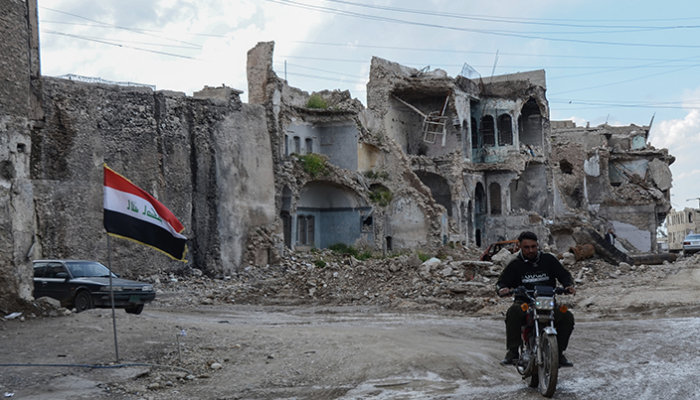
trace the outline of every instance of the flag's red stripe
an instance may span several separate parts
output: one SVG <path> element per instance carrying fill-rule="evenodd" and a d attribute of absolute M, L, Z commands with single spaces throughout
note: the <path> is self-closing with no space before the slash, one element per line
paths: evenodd
<path fill-rule="evenodd" d="M 184 227 L 171 211 L 147 192 L 132 183 L 127 179 L 115 172 L 105 165 L 104 168 L 104 185 L 120 191 L 126 192 L 143 198 L 150 202 L 160 217 L 164 219 L 179 233 L 184 232 Z"/>

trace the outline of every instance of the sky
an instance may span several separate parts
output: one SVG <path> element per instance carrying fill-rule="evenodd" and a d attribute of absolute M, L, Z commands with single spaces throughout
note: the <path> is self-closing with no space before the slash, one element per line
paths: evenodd
<path fill-rule="evenodd" d="M 42 74 L 48 76 L 74 74 L 113 81 L 141 83 L 189 94 L 206 86 L 227 86 L 243 90 L 242 100 L 247 101 L 246 52 L 261 41 L 275 41 L 274 70 L 291 85 L 308 92 L 337 89 L 348 90 L 364 104 L 371 57 L 376 56 L 417 68 L 442 69 L 455 78 L 467 64 L 483 77 L 544 68 L 546 75 L 551 120 L 573 120 L 578 124 L 647 125 L 653 120 L 649 141 L 655 148 L 666 148 L 677 158 L 671 167 L 673 173 L 672 204 L 675 209 L 700 206 L 700 163 L 696 158 L 700 149 L 700 39 L 700 1 L 680 0 L 666 3 L 639 0 L 317 0 L 38 0 Z"/>

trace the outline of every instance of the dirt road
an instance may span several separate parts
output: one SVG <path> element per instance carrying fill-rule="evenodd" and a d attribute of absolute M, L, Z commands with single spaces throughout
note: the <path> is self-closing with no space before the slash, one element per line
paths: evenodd
<path fill-rule="evenodd" d="M 148 306 L 140 316 L 116 312 L 121 363 L 146 363 L 181 367 L 173 369 L 153 365 L 103 369 L 72 367 L 0 367 L 0 394 L 12 394 L 15 399 L 464 399 L 542 398 L 524 384 L 513 367 L 502 367 L 498 363 L 504 354 L 504 326 L 501 313 L 510 303 L 503 298 L 475 315 L 437 309 L 387 312 L 378 307 L 264 306 L 219 305 L 186 307 L 162 305 Z M 695 263 L 682 263 L 579 286 L 577 297 L 564 299 L 573 305 L 577 322 L 568 355 L 576 367 L 562 370 L 555 399 L 689 399 L 700 393 L 700 381 L 695 379 L 700 366 L 695 344 L 700 321 L 694 317 L 700 307 L 700 270 Z M 109 364 L 116 361 L 110 310 L 93 310 L 64 317 L 0 321 L 0 364 Z"/>
<path fill-rule="evenodd" d="M 358 309 L 266 309 L 233 307 L 183 312 L 176 310 L 149 310 L 139 317 L 118 313 L 118 335 L 122 362 L 177 363 L 176 334 L 184 329 L 188 336 L 180 336 L 182 367 L 192 370 L 195 379 L 187 380 L 188 373 L 153 367 L 136 367 L 102 370 L 61 367 L 3 367 L 0 371 L 0 391 L 14 394 L 17 399 L 61 399 L 94 398 L 139 399 L 376 399 L 541 398 L 536 392 L 526 387 L 513 368 L 498 365 L 503 352 L 504 325 L 500 319 L 437 315 L 381 313 Z M 637 398 L 642 399 L 688 399 L 700 391 L 700 383 L 695 378 L 700 362 L 694 349 L 700 321 L 693 317 L 615 321 L 578 321 L 568 356 L 577 364 L 574 368 L 562 370 L 555 399 Z M 4 324 L 2 333 L 3 363 L 97 364 L 115 360 L 109 312 L 93 310 L 76 316 Z M 222 369 L 212 370 L 209 366 L 218 361 Z"/>

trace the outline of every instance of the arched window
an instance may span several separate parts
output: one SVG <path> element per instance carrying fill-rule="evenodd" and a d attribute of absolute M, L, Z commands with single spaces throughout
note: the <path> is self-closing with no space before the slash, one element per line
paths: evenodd
<path fill-rule="evenodd" d="M 499 184 L 494 182 L 489 185 L 490 212 L 491 215 L 501 214 L 501 188 Z"/>
<path fill-rule="evenodd" d="M 508 114 L 503 114 L 498 117 L 498 142 L 499 146 L 509 145 L 513 145 L 512 124 L 512 117 Z"/>
<path fill-rule="evenodd" d="M 495 142 L 494 121 L 493 116 L 488 115 L 481 117 L 481 131 L 482 143 L 484 147 L 491 146 L 495 146 Z"/>
<path fill-rule="evenodd" d="M 542 122 L 543 120 L 538 103 L 536 102 L 534 98 L 530 98 L 527 103 L 526 102 L 521 110 L 521 113 L 518 123 L 519 131 L 519 142 L 526 145 L 542 146 L 543 142 L 543 129 Z"/>
<path fill-rule="evenodd" d="M 477 183 L 475 189 L 475 211 L 477 215 L 484 214 L 486 211 L 485 203 L 486 203 L 485 195 L 483 187 L 481 183 Z"/>

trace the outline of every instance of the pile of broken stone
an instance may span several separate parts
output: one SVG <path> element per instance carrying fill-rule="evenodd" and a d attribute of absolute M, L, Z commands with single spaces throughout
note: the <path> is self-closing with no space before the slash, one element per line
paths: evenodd
<path fill-rule="evenodd" d="M 502 270 L 513 256 L 505 249 L 493 256 L 491 262 L 477 261 L 480 255 L 477 249 L 444 247 L 426 260 L 424 254 L 410 253 L 395 256 L 361 260 L 349 255 L 342 255 L 329 250 L 319 250 L 312 252 L 293 252 L 282 258 L 278 265 L 250 266 L 233 275 L 213 279 L 195 268 L 183 269 L 134 278 L 153 284 L 157 292 L 157 299 L 147 307 L 197 307 L 213 305 L 352 306 L 367 306 L 400 311 L 442 310 L 473 314 L 491 315 L 502 314 L 509 300 L 497 298 L 495 291 L 495 283 Z M 624 263 L 613 265 L 596 257 L 578 261 L 569 253 L 562 253 L 561 262 L 571 273 L 580 291 L 588 288 L 616 285 L 623 281 L 641 285 L 648 284 L 675 272 L 686 264 L 700 262 L 699 257 L 682 258 L 676 262 L 659 265 L 631 265 Z M 61 307 L 57 300 L 42 298 L 29 303 L 21 310 L 14 310 L 17 319 L 71 315 L 71 311 Z M 566 298 L 569 307 L 576 308 L 586 297 Z M 16 319 L 9 312 L 0 322 Z"/>
<path fill-rule="evenodd" d="M 507 301 L 496 296 L 495 283 L 502 270 L 513 256 L 505 249 L 493 256 L 492 262 L 476 261 L 480 256 L 476 250 L 463 249 L 456 251 L 446 247 L 437 252 L 437 256 L 423 261 L 416 252 L 392 257 L 361 260 L 348 255 L 340 255 L 329 250 L 322 250 L 311 253 L 294 253 L 282 259 L 279 265 L 255 266 L 246 267 L 237 274 L 214 280 L 197 270 L 179 275 L 161 273 L 145 279 L 154 283 L 159 294 L 154 307 L 192 307 L 229 304 L 307 306 L 371 306 L 391 310 L 442 310 L 476 314 L 500 314 Z M 615 285 L 617 280 L 629 278 L 642 282 L 661 278 L 677 269 L 676 263 L 651 266 L 625 264 L 613 265 L 595 257 L 577 262 L 570 253 L 563 253 L 561 262 L 571 271 L 579 290 L 598 285 Z M 584 299 L 567 298 L 570 307 L 576 307 L 576 302 Z"/>

